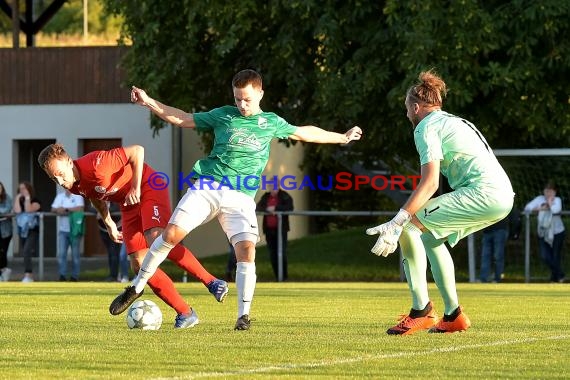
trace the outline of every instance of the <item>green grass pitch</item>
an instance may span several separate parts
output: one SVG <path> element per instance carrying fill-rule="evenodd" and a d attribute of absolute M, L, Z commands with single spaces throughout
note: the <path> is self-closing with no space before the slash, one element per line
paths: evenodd
<path fill-rule="evenodd" d="M 94 283 L 0 283 L 0 379 L 168 379 L 233 378 L 237 379 L 288 378 L 447 379 L 567 379 L 570 375 L 570 286 L 566 284 L 458 284 L 460 300 L 473 325 L 468 332 L 444 335 L 421 333 L 406 337 L 385 335 L 385 330 L 395 323 L 398 314 L 407 312 L 411 306 L 406 283 L 323 283 L 319 282 L 259 283 L 252 309 L 253 322 L 251 331 L 232 331 L 237 314 L 234 283 L 225 304 L 218 304 L 205 288 L 196 283 L 177 283 L 178 289 L 195 308 L 202 322 L 195 328 L 177 331 L 173 327 L 175 313 L 148 290 L 142 298 L 154 300 L 163 311 L 164 321 L 160 331 L 128 330 L 124 316 L 112 317 L 108 312 L 108 304 L 121 290 L 120 284 Z M 437 310 L 441 313 L 442 303 L 437 290 L 430 283 L 430 293 Z"/>

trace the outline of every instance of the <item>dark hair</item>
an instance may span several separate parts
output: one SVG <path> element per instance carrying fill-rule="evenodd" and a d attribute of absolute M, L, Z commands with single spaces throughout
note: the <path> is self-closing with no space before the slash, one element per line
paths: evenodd
<path fill-rule="evenodd" d="M 430 106 L 437 106 L 441 107 L 443 103 L 443 99 L 446 95 L 448 90 L 444 81 L 432 70 L 428 70 L 420 73 L 418 78 L 419 82 L 408 89 L 406 95 L 410 99 L 414 102 L 421 103 Z"/>
<path fill-rule="evenodd" d="M 35 194 L 34 188 L 31 182 L 27 181 L 23 181 L 19 183 L 22 184 L 25 186 L 29 193 L 31 198 L 34 198 Z"/>
<path fill-rule="evenodd" d="M 558 190 L 557 187 L 556 183 L 552 180 L 548 180 L 545 185 L 544 188 L 544 189 L 548 189 L 556 191 Z"/>
<path fill-rule="evenodd" d="M 65 158 L 69 157 L 62 144 L 55 144 L 51 144 L 46 147 L 42 150 L 38 156 L 38 163 L 40 167 L 44 170 L 46 170 L 48 165 L 51 160 Z"/>
<path fill-rule="evenodd" d="M 244 88 L 251 84 L 253 88 L 262 89 L 262 80 L 261 76 L 257 71 L 250 69 L 245 69 L 235 74 L 232 80 L 232 86 L 235 88 Z"/>
<path fill-rule="evenodd" d="M 6 200 L 7 194 L 4 184 L 1 181 L 0 183 L 0 188 L 1 186 L 0 195 L 0 202 L 4 202 Z"/>

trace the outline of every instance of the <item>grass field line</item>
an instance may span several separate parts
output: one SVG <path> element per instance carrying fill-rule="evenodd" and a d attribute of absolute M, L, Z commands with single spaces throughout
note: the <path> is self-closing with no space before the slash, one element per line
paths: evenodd
<path fill-rule="evenodd" d="M 396 353 L 370 355 L 341 359 L 328 360 L 310 363 L 289 364 L 275 365 L 248 369 L 222 372 L 201 372 L 181 377 L 165 377 L 153 378 L 153 380 L 171 380 L 194 379 L 210 377 L 216 377 L 237 376 L 251 374 L 255 374 L 296 369 L 307 369 L 357 363 L 367 361 L 388 359 L 410 357 L 416 356 L 418 352 L 394 352 Z M 570 335 L 559 335 L 547 337 L 526 338 L 507 340 L 478 344 L 473 344 L 461 346 L 442 347 L 423 352 L 423 354 L 433 354 L 455 352 L 473 349 L 531 343 L 540 341 L 557 340 L 565 340 L 570 338 Z"/>

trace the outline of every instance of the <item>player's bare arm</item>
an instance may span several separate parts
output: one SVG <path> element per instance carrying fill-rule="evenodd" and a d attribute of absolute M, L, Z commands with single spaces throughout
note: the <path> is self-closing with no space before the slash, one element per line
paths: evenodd
<path fill-rule="evenodd" d="M 32 202 L 30 194 L 25 189 L 21 191 L 23 192 L 17 195 L 14 199 L 14 204 L 13 208 L 16 213 L 25 212 L 37 212 L 40 208 L 40 204 L 36 202 Z M 24 204 L 23 202 L 24 208 L 21 208 L 20 199 L 24 199 Z"/>
<path fill-rule="evenodd" d="M 421 179 L 416 189 L 412 193 L 407 201 L 402 208 L 407 211 L 410 215 L 414 215 L 419 210 L 420 210 L 439 188 L 439 177 L 440 161 L 435 160 L 421 166 Z"/>
<path fill-rule="evenodd" d="M 131 92 L 131 102 L 149 108 L 152 112 L 163 120 L 175 126 L 183 128 L 194 128 L 196 127 L 192 113 L 188 113 L 177 108 L 166 105 L 148 96 L 144 90 L 133 86 Z"/>
<path fill-rule="evenodd" d="M 288 137 L 292 139 L 306 142 L 319 143 L 346 144 L 351 141 L 360 140 L 363 131 L 357 126 L 352 128 L 343 134 L 324 130 L 324 129 L 314 126 L 309 125 L 307 126 L 299 126 L 295 132 L 295 133 Z"/>
<path fill-rule="evenodd" d="M 122 243 L 122 233 L 118 231 L 116 224 L 112 218 L 106 201 L 90 198 L 90 201 L 99 214 L 103 223 L 104 223 L 111 239 L 118 243 Z"/>
<path fill-rule="evenodd" d="M 97 211 L 100 216 L 103 223 L 107 226 L 111 224 L 115 224 L 111 217 L 108 206 L 107 207 L 107 202 L 97 199 L 90 198 L 89 200 Z"/>
<path fill-rule="evenodd" d="M 128 162 L 132 169 L 133 175 L 131 186 L 131 190 L 127 194 L 124 201 L 124 205 L 131 205 L 136 204 L 140 202 L 142 174 L 143 170 L 144 158 L 144 148 L 139 145 L 131 145 L 133 146 L 123 147 L 124 151 L 128 160 Z"/>

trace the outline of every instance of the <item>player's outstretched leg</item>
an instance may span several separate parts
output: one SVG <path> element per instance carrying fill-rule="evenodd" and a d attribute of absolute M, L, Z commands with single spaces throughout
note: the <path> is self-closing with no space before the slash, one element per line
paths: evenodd
<path fill-rule="evenodd" d="M 135 287 L 131 285 L 125 288 L 123 292 L 114 299 L 110 305 L 109 310 L 110 314 L 114 315 L 118 315 L 122 313 L 138 298 L 144 293 L 144 290 L 139 293 L 135 292 Z"/>
<path fill-rule="evenodd" d="M 471 325 L 469 317 L 463 312 L 463 308 L 460 306 L 450 315 L 446 315 L 434 326 L 427 332 L 432 333 L 449 333 L 463 331 L 467 330 Z"/>

